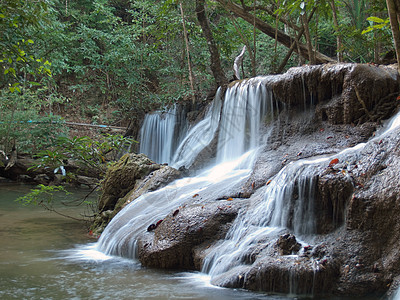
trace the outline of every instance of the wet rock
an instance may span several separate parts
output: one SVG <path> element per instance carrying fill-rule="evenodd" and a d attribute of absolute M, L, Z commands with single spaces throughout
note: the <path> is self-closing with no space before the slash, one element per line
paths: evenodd
<path fill-rule="evenodd" d="M 74 177 L 74 183 L 80 185 L 85 185 L 92 188 L 96 186 L 99 182 L 100 181 L 96 178 L 86 176 L 78 175 Z"/>
<path fill-rule="evenodd" d="M 94 220 L 91 226 L 91 231 L 93 236 L 99 236 L 107 225 L 111 220 L 114 215 L 112 210 L 106 210 L 96 215 Z"/>
<path fill-rule="evenodd" d="M 48 185 L 51 181 L 51 180 L 47 174 L 38 174 L 40 175 L 36 175 L 33 180 L 38 183 L 41 184 Z"/>
<path fill-rule="evenodd" d="M 195 257 L 195 253 L 200 254 L 199 248 L 195 251 L 196 247 L 200 246 L 204 250 L 215 241 L 224 237 L 231 223 L 237 215 L 239 209 L 242 205 L 240 201 L 228 204 L 214 203 L 193 205 L 179 208 L 179 213 L 172 211 L 154 231 L 154 233 L 143 234 L 139 239 L 138 246 L 139 259 L 144 266 L 151 267 L 174 269 L 181 269 L 179 268 L 191 269 L 195 269 L 195 261 L 197 260 L 196 266 L 200 265 L 199 260 Z"/>
<path fill-rule="evenodd" d="M 182 173 L 174 168 L 167 166 L 163 165 L 158 169 L 152 172 L 148 175 L 141 179 L 137 180 L 135 185 L 124 197 L 120 198 L 115 206 L 115 214 L 126 205 L 130 203 L 140 196 L 148 192 L 156 190 L 165 186 L 173 181 L 182 177 Z"/>
<path fill-rule="evenodd" d="M 266 256 L 255 263 L 250 268 L 249 266 L 237 267 L 212 279 L 212 283 L 219 286 L 234 288 L 243 288 L 251 290 L 271 292 L 275 293 L 313 295 L 321 295 L 331 293 L 337 282 L 337 276 L 339 272 L 339 265 L 336 260 L 328 259 L 323 263 L 303 257 L 293 256 L 276 257 Z"/>
<path fill-rule="evenodd" d="M 399 299 L 397 298 L 393 298 L 397 296 L 398 298 L 400 295 L 400 276 L 397 276 L 390 285 L 390 287 L 386 294 L 386 299 Z"/>
<path fill-rule="evenodd" d="M 347 205 L 351 198 L 354 189 L 351 177 L 339 170 L 331 174 L 328 169 L 318 178 L 316 200 L 315 206 L 316 224 L 317 233 L 321 234 L 331 232 L 344 224 Z"/>
<path fill-rule="evenodd" d="M 366 64 L 328 64 L 317 66 L 306 66 L 289 69 L 287 73 L 274 77 L 270 85 L 278 99 L 291 107 L 301 107 L 317 104 L 317 115 L 320 120 L 335 124 L 363 123 L 369 121 L 381 120 L 389 117 L 397 105 L 396 99 L 399 88 L 397 83 L 398 77 L 395 68 L 384 66 L 378 66 Z"/>
<path fill-rule="evenodd" d="M 246 266 L 240 266 L 233 268 L 226 272 L 220 275 L 214 277 L 211 281 L 212 284 L 217 286 L 229 288 L 244 288 L 245 284 L 247 280 L 247 275 L 250 271 L 252 267 Z"/>
<path fill-rule="evenodd" d="M 276 243 L 276 245 L 278 248 L 281 255 L 285 255 L 296 254 L 301 248 L 301 244 L 297 242 L 296 238 L 294 235 L 290 234 L 287 234 L 280 236 Z"/>
<path fill-rule="evenodd" d="M 181 172 L 169 166 L 155 164 L 151 164 L 152 167 L 148 169 L 149 173 L 153 168 L 160 168 L 153 171 L 148 175 L 143 178 L 131 178 L 132 182 L 135 185 L 122 191 L 115 195 L 105 194 L 107 195 L 102 194 L 101 199 L 112 199 L 116 202 L 111 210 L 106 210 L 111 212 L 110 216 L 104 217 L 101 211 L 95 219 L 91 227 L 92 231 L 99 235 L 115 215 L 124 207 L 142 195 L 148 192 L 153 191 L 166 185 L 176 179 L 182 177 Z M 108 182 L 108 184 L 117 184 L 114 182 Z M 153 163 L 149 160 L 144 161 Z M 145 165 L 145 169 L 149 165 Z M 116 199 L 119 195 L 120 198 Z M 123 171 L 125 172 L 130 169 Z"/>

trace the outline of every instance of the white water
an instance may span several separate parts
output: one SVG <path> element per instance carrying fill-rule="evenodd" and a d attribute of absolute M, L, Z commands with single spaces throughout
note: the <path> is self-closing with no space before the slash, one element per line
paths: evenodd
<path fill-rule="evenodd" d="M 187 202 L 193 202 L 193 196 L 197 193 L 203 202 L 206 199 L 216 199 L 227 194 L 236 186 L 243 182 L 247 178 L 251 171 L 252 161 L 256 154 L 255 150 L 242 155 L 239 159 L 219 165 L 196 176 L 182 179 L 176 181 L 164 188 L 144 195 L 138 198 L 127 206 L 112 220 L 103 233 L 98 243 L 97 249 L 102 251 L 102 253 L 131 258 L 136 258 L 136 243 L 137 237 L 145 231 L 149 225 L 163 219 L 169 214 Z"/>
<path fill-rule="evenodd" d="M 392 300 L 400 300 L 400 287 L 399 287 L 393 297 Z"/>
<path fill-rule="evenodd" d="M 294 233 L 306 238 L 315 232 L 314 197 L 316 170 L 321 167 L 328 167 L 329 162 L 334 158 L 341 158 L 350 152 L 355 153 L 364 147 L 366 144 L 361 144 L 355 147 L 347 149 L 336 155 L 301 160 L 290 163 L 285 167 L 271 180 L 266 189 L 261 201 L 257 201 L 251 205 L 249 209 L 236 218 L 224 241 L 222 242 L 209 253 L 205 260 L 202 271 L 215 276 L 241 265 L 254 246 L 274 235 L 283 228 L 291 229 Z"/>
<path fill-rule="evenodd" d="M 241 82 L 237 83 L 234 87 L 227 90 L 224 103 L 223 112 L 220 125 L 220 132 L 218 140 L 218 146 L 217 163 L 227 161 L 236 158 L 249 149 L 253 149 L 259 145 L 260 141 L 260 136 L 259 132 L 261 123 L 264 118 L 272 118 L 274 114 L 274 102 L 272 92 L 267 90 L 265 84 L 265 78 L 261 77 L 257 77 Z"/>
<path fill-rule="evenodd" d="M 310 239 L 315 231 L 315 213 L 313 209 L 316 171 L 320 168 L 327 168 L 331 160 L 338 158 L 340 162 L 344 162 L 349 155 L 353 155 L 353 160 L 357 160 L 367 143 L 361 143 L 353 147 L 346 149 L 337 154 L 292 162 L 282 169 L 270 182 L 267 187 L 262 201 L 254 202 L 249 209 L 236 218 L 224 241 L 214 248 L 205 259 L 202 271 L 214 276 L 219 275 L 235 267 L 242 265 L 246 256 L 257 243 L 264 241 L 283 228 L 288 228 L 303 239 Z M 380 135 L 373 138 L 371 142 L 378 140 L 400 126 L 400 112 L 387 123 L 387 125 Z M 343 166 L 342 175 L 347 177 L 347 166 Z"/>
<path fill-rule="evenodd" d="M 173 158 L 171 165 L 176 168 L 183 166 L 189 168 L 192 164 L 200 152 L 210 144 L 214 137 L 219 124 L 222 103 L 221 96 L 221 89 L 218 89 L 215 98 L 209 108 L 204 119 L 194 126 L 188 133 L 178 147 Z"/>
<path fill-rule="evenodd" d="M 170 163 L 173 153 L 173 147 L 176 139 L 175 136 L 175 131 L 177 114 L 176 107 L 175 107 L 163 112 L 159 111 L 146 115 L 140 131 L 140 147 L 139 152 L 146 154 L 149 158 L 158 163 Z"/>

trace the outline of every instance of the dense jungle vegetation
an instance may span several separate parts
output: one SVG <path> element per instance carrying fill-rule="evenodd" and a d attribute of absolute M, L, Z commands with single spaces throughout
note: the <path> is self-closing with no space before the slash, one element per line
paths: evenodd
<path fill-rule="evenodd" d="M 6 155 L 17 149 L 21 153 L 33 155 L 56 144 L 57 138 L 68 136 L 67 121 L 124 126 L 135 123 L 146 112 L 173 102 L 202 99 L 218 85 L 228 82 L 233 76 L 233 62 L 245 44 L 247 48 L 242 65 L 241 77 L 282 72 L 292 66 L 340 61 L 350 62 L 393 63 L 396 57 L 393 36 L 398 40 L 398 9 L 393 1 L 357 0 L 229 0 L 154 1 L 114 0 L 0 0 L 0 65 L 0 146 Z"/>

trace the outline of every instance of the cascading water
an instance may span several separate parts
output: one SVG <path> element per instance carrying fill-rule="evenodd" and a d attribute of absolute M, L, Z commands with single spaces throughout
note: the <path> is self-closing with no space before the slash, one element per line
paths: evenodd
<path fill-rule="evenodd" d="M 172 159 L 177 143 L 179 143 L 181 135 L 185 128 L 185 121 L 182 119 L 177 110 L 177 105 L 165 111 L 159 111 L 146 115 L 140 131 L 140 147 L 139 152 L 147 155 L 151 159 L 158 163 L 170 163 Z"/>
<path fill-rule="evenodd" d="M 244 212 L 236 218 L 224 241 L 212 250 L 205 259 L 202 271 L 208 273 L 212 276 L 217 276 L 235 267 L 242 265 L 246 257 L 255 245 L 266 240 L 284 227 L 290 229 L 295 233 L 305 238 L 314 233 L 316 224 L 314 206 L 316 175 L 318 168 L 326 168 L 327 164 L 334 158 L 345 156 L 351 152 L 356 153 L 366 145 L 360 144 L 355 147 L 347 149 L 336 155 L 296 161 L 291 163 L 282 169 L 269 183 L 261 200 L 253 204 Z"/>
<path fill-rule="evenodd" d="M 311 234 L 315 233 L 315 212 L 313 208 L 315 194 L 316 176 L 318 169 L 326 169 L 330 162 L 336 160 L 345 161 L 351 157 L 354 162 L 358 160 L 367 143 L 361 143 L 353 147 L 346 149 L 334 155 L 301 160 L 293 162 L 285 167 L 271 180 L 266 189 L 262 200 L 252 204 L 250 208 L 237 217 L 227 234 L 225 240 L 212 250 L 205 259 L 202 271 L 209 274 L 213 277 L 245 264 L 246 257 L 256 245 L 272 238 L 276 238 L 276 233 L 283 228 L 291 229 L 296 234 L 305 239 L 312 239 Z M 373 142 L 381 139 L 391 131 L 397 128 L 400 124 L 400 112 L 387 124 L 385 130 L 370 141 Z M 349 176 L 345 165 L 342 171 L 343 176 Z M 292 288 L 297 284 L 292 282 L 289 284 Z M 296 289 L 290 291 L 295 293 Z"/>
<path fill-rule="evenodd" d="M 217 163 L 230 160 L 236 158 L 249 149 L 253 149 L 259 145 L 260 136 L 259 131 L 262 120 L 267 114 L 271 119 L 274 114 L 274 103 L 272 92 L 266 89 L 265 78 L 261 77 L 257 77 L 238 83 L 232 88 L 228 89 L 226 93 L 220 127 L 220 131 L 218 141 Z"/>
<path fill-rule="evenodd" d="M 400 287 L 399 287 L 393 297 L 392 300 L 400 300 Z"/>
<path fill-rule="evenodd" d="M 221 96 L 221 89 L 218 89 L 215 98 L 209 108 L 204 119 L 197 124 L 191 129 L 183 140 L 178 147 L 173 158 L 171 165 L 176 168 L 183 166 L 189 168 L 192 164 L 198 155 L 204 148 L 208 146 L 214 137 L 219 124 L 222 103 Z"/>
<path fill-rule="evenodd" d="M 267 110 L 273 115 L 273 101 L 270 93 L 267 93 L 262 79 L 252 79 L 241 83 L 229 89 L 224 100 L 225 107 L 222 113 L 223 125 L 220 125 L 220 132 L 226 140 L 221 139 L 217 151 L 220 163 L 214 167 L 201 173 L 195 177 L 178 180 L 162 189 L 143 195 L 127 206 L 112 220 L 103 233 L 96 248 L 105 253 L 126 257 L 135 258 L 137 236 L 145 231 L 149 224 L 163 218 L 171 211 L 183 204 L 193 202 L 192 195 L 200 193 L 209 199 L 214 200 L 229 193 L 234 187 L 242 184 L 250 174 L 256 153 L 259 138 L 258 127 Z M 206 122 L 201 122 L 192 129 L 179 147 L 176 157 L 178 161 L 184 160 L 183 165 L 188 164 L 195 159 L 195 155 L 212 139 L 215 132 L 221 108 L 220 94 L 218 92 L 216 98 L 206 117 Z M 199 136 L 203 137 L 205 141 L 193 151 L 194 143 L 199 140 Z M 164 131 L 171 135 L 170 130 L 159 130 L 159 125 L 148 125 L 143 127 L 156 128 L 156 132 Z M 147 120 L 149 124 L 159 123 L 160 116 L 153 116 L 157 121 Z M 244 111 L 233 108 L 238 101 Z M 245 141 L 240 141 L 240 149 L 236 144 L 238 135 Z M 230 147 L 236 148 L 234 152 L 230 151 Z M 163 141 L 163 136 L 157 139 Z M 246 98 L 239 97 L 245 94 Z M 233 92 L 237 89 L 241 92 Z M 184 153 L 187 157 L 183 158 Z"/>
<path fill-rule="evenodd" d="M 132 258 L 136 258 L 136 242 L 139 235 L 144 232 L 149 224 L 156 222 L 178 207 L 186 203 L 194 203 L 193 194 L 203 194 L 202 202 L 211 201 L 227 194 L 237 186 L 241 186 L 250 174 L 260 137 L 259 129 L 263 118 L 274 118 L 274 102 L 271 92 L 267 90 L 265 78 L 253 78 L 239 83 L 227 89 L 220 118 L 221 102 L 218 93 L 204 120 L 192 128 L 177 149 L 173 161 L 174 166 L 190 166 L 204 147 L 208 145 L 218 131 L 217 165 L 195 177 L 178 180 L 164 188 L 141 196 L 122 210 L 107 227 L 97 245 L 97 249 L 107 254 L 117 255 Z M 255 198 L 246 211 L 240 212 L 223 241 L 211 249 L 204 261 L 203 271 L 213 276 L 217 276 L 244 264 L 246 257 L 253 247 L 273 236 L 283 228 L 287 228 L 302 238 L 306 239 L 316 232 L 316 220 L 314 204 L 318 170 L 325 168 L 333 158 L 338 158 L 342 161 L 350 154 L 356 157 L 366 144 L 360 144 L 355 147 L 347 149 L 335 155 L 301 160 L 291 163 L 282 169 L 268 184 L 263 197 Z M 164 139 L 166 135 L 172 140 L 171 128 L 166 127 L 168 121 L 171 127 L 175 126 L 172 121 L 158 115 L 146 118 L 144 128 L 154 128 L 153 132 L 160 133 L 153 145 L 161 145 L 160 139 L 168 145 L 168 157 L 172 158 L 170 140 Z M 396 117 L 388 126 L 389 130 L 396 128 L 400 123 Z M 154 139 L 148 133 L 143 133 L 142 138 Z M 164 152 L 157 146 L 159 153 Z M 291 286 L 296 287 L 296 281 Z"/>
<path fill-rule="evenodd" d="M 170 161 L 175 127 L 175 117 L 176 111 L 174 107 L 166 112 L 157 112 L 146 115 L 143 125 L 140 132 L 140 148 L 139 152 L 147 155 L 151 159 L 159 163 L 167 163 Z"/>

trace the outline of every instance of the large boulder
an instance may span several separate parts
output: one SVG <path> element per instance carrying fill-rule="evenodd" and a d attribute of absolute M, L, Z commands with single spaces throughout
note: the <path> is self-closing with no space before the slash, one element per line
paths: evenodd
<path fill-rule="evenodd" d="M 104 179 L 101 186 L 101 191 L 102 193 L 99 201 L 98 208 L 100 212 L 109 210 L 113 210 L 116 204 L 120 198 L 124 197 L 127 193 L 133 189 L 137 181 L 141 179 L 150 173 L 160 168 L 160 165 L 155 163 L 143 154 L 133 154 L 132 153 L 123 155 L 120 160 L 113 164 L 108 168 Z"/>
<path fill-rule="evenodd" d="M 181 172 L 169 166 L 156 164 L 143 154 L 126 154 L 116 163 L 111 166 L 108 170 L 102 185 L 102 192 L 99 203 L 99 212 L 96 216 L 91 228 L 93 235 L 98 236 L 121 209 L 145 193 L 150 192 L 165 186 L 176 179 L 182 177 Z"/>
<path fill-rule="evenodd" d="M 224 238 L 229 228 L 231 223 L 237 215 L 239 209 L 244 205 L 243 201 L 237 200 L 228 201 L 226 200 L 221 200 L 213 203 L 190 205 L 178 208 L 167 216 L 155 230 L 144 234 L 138 241 L 138 247 L 139 259 L 144 266 L 151 267 L 174 269 L 195 269 L 195 249 L 200 245 L 207 247 L 211 245 L 214 241 Z"/>
<path fill-rule="evenodd" d="M 172 167 L 165 165 L 161 165 L 160 168 L 152 172 L 143 178 L 139 180 L 137 180 L 135 186 L 123 197 L 119 199 L 115 206 L 114 212 L 115 214 L 121 209 L 125 206 L 133 201 L 140 196 L 148 192 L 154 191 L 165 186 L 173 181 L 182 177 L 182 173 L 178 170 Z"/>

